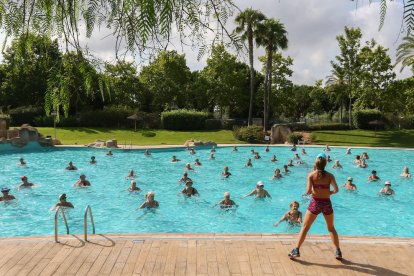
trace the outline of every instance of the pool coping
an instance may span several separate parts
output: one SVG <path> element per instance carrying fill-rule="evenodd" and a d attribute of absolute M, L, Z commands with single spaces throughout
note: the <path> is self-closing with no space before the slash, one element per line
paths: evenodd
<path fill-rule="evenodd" d="M 154 149 L 173 148 L 185 148 L 188 146 L 180 145 L 132 145 L 131 147 L 129 146 L 126 148 L 120 146 L 117 148 L 107 148 L 105 147 L 99 148 L 89 147 L 95 149 L 104 149 L 111 150 L 115 149 L 128 150 Z M 279 147 L 292 147 L 292 145 L 286 144 L 217 144 L 218 147 L 233 147 L 231 146 L 245 147 L 249 146 L 254 147 L 260 146 Z M 384 147 L 362 146 L 330 146 L 330 148 L 341 148 L 345 149 L 349 148 L 354 149 L 361 149 L 365 148 L 378 149 L 387 149 L 414 150 L 414 148 L 396 147 Z M 87 146 L 83 145 L 67 144 L 69 145 L 55 145 L 54 148 L 88 148 Z M 297 145 L 298 148 L 304 147 L 308 147 L 321 148 L 325 145 L 318 145 L 310 144 L 308 145 Z"/>
<path fill-rule="evenodd" d="M 112 233 L 108 234 L 100 234 L 88 235 L 88 240 L 129 240 L 135 242 L 139 242 L 147 240 L 203 240 L 226 241 L 235 241 L 239 240 L 248 241 L 272 241 L 293 242 L 297 240 L 297 235 L 292 234 L 252 233 L 246 233 L 242 234 L 238 233 L 129 233 L 121 234 Z M 340 235 L 340 243 L 377 244 L 402 244 L 414 246 L 414 238 L 402 237 L 355 236 Z M 50 235 L 44 236 L 27 236 L 5 237 L 0 237 L 0 243 L 7 242 L 54 242 L 54 236 Z M 327 235 L 322 235 L 312 234 L 314 235 L 308 235 L 306 242 L 317 243 L 331 243 L 331 238 Z M 68 235 L 59 235 L 59 241 L 79 240 L 83 240 L 83 234 L 70 234 Z"/>

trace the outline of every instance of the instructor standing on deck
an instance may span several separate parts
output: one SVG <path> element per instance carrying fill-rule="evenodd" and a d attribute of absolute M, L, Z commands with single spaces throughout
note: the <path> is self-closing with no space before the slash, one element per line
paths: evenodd
<path fill-rule="evenodd" d="M 324 170 L 327 163 L 326 155 L 322 153 L 316 157 L 315 166 L 316 170 L 312 172 L 308 175 L 308 180 L 306 188 L 306 193 L 312 195 L 308 209 L 305 215 L 304 220 L 298 239 L 296 246 L 289 254 L 290 258 L 300 257 L 299 249 L 306 237 L 307 233 L 315 220 L 320 213 L 323 213 L 330 236 L 336 248 L 335 258 L 342 259 L 342 254 L 339 245 L 339 238 L 334 226 L 334 217 L 332 205 L 330 198 L 331 195 L 338 192 L 338 187 L 335 178 L 332 174 Z M 332 184 L 333 191 L 329 190 Z"/>

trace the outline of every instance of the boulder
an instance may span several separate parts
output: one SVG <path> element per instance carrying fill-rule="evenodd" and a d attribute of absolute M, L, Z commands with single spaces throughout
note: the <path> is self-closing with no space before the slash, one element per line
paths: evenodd
<path fill-rule="evenodd" d="M 292 133 L 291 129 L 285 124 L 276 124 L 272 126 L 271 131 L 271 143 L 274 144 L 279 144 L 286 143 L 289 135 Z"/>

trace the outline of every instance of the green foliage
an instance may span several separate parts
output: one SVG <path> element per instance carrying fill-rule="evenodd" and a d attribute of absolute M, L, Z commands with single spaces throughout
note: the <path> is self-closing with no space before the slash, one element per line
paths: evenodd
<path fill-rule="evenodd" d="M 354 126 L 359 129 L 383 129 L 386 122 L 386 119 L 382 112 L 378 110 L 374 109 L 367 109 L 363 110 L 355 110 L 353 114 L 354 120 Z M 373 123 L 377 120 L 378 124 Z"/>
<path fill-rule="evenodd" d="M 219 119 L 207 119 L 205 122 L 205 128 L 208 129 L 212 130 L 217 129 L 221 129 L 222 127 L 222 121 Z"/>
<path fill-rule="evenodd" d="M 79 120 L 79 125 L 86 127 L 113 127 L 124 128 L 130 125 L 128 120 L 126 119 L 130 113 L 128 110 L 114 109 L 110 109 L 108 110 L 82 111 L 84 112 L 80 113 Z"/>
<path fill-rule="evenodd" d="M 311 131 L 326 130 L 345 130 L 349 129 L 349 125 L 344 123 L 320 123 L 316 124 L 310 124 L 307 128 Z"/>
<path fill-rule="evenodd" d="M 164 112 L 161 113 L 161 117 L 162 123 L 164 128 L 170 130 L 200 130 L 205 128 L 205 122 L 208 117 L 208 113 L 191 110 L 182 109 L 180 110 L 176 110 Z"/>
<path fill-rule="evenodd" d="M 299 141 L 303 138 L 303 135 L 302 134 L 292 133 L 287 137 L 287 140 L 290 144 L 297 145 Z"/>
<path fill-rule="evenodd" d="M 15 126 L 19 126 L 23 124 L 26 124 L 35 125 L 35 117 L 43 115 L 44 112 L 41 106 L 22 106 L 17 108 L 9 110 L 9 112 L 11 124 Z"/>
<path fill-rule="evenodd" d="M 251 125 L 251 126 L 236 128 L 233 132 L 234 136 L 236 139 L 250 143 L 263 143 L 264 139 L 264 135 L 263 128 L 260 126 Z"/>
<path fill-rule="evenodd" d="M 156 133 L 151 131 L 144 131 L 140 134 L 142 134 L 142 136 L 147 137 L 155 137 L 156 135 Z"/>

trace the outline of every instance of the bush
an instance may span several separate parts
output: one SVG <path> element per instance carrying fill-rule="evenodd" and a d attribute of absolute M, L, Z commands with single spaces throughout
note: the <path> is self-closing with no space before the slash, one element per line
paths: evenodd
<path fill-rule="evenodd" d="M 264 140 L 264 136 L 263 127 L 259 126 L 252 125 L 252 126 L 243 127 L 237 128 L 233 131 L 234 137 L 239 140 L 248 142 L 249 143 L 262 143 Z"/>
<path fill-rule="evenodd" d="M 222 121 L 219 119 L 207 119 L 205 122 L 205 128 L 208 129 L 212 130 L 217 129 L 221 129 L 222 127 Z"/>
<path fill-rule="evenodd" d="M 66 117 L 61 117 L 59 123 L 57 124 L 61 127 L 76 127 L 80 126 L 79 124 L 79 120 L 75 117 L 69 116 L 71 117 L 64 118 Z"/>
<path fill-rule="evenodd" d="M 156 135 L 156 133 L 155 132 L 147 131 L 143 131 L 142 134 L 142 136 L 147 137 L 155 137 Z"/>
<path fill-rule="evenodd" d="M 242 119 L 226 119 L 222 120 L 223 129 L 233 130 L 238 127 L 242 127 L 247 125 L 247 121 Z"/>
<path fill-rule="evenodd" d="M 115 127 L 119 128 L 122 127 L 126 128 L 130 123 L 127 118 L 131 112 L 126 110 L 118 109 L 107 109 L 105 110 L 85 111 L 80 114 L 79 121 L 79 126 L 86 127 Z"/>
<path fill-rule="evenodd" d="M 304 137 L 302 136 L 304 135 L 300 134 L 293 133 L 288 136 L 287 141 L 291 144 L 297 145 L 299 141 Z"/>
<path fill-rule="evenodd" d="M 349 130 L 349 124 L 341 123 L 327 123 L 325 124 L 312 124 L 308 126 L 308 129 L 311 131 L 324 130 Z"/>
<path fill-rule="evenodd" d="M 191 110 L 182 109 L 180 110 L 175 110 L 161 113 L 161 120 L 164 128 L 170 130 L 201 130 L 205 128 L 205 122 L 208 118 L 208 113 Z"/>
<path fill-rule="evenodd" d="M 24 106 L 13 109 L 12 108 L 9 112 L 10 117 L 11 125 L 16 126 L 20 126 L 23 124 L 29 124 L 33 126 L 36 126 L 35 118 L 44 114 L 44 111 L 42 107 L 28 106 Z"/>
<path fill-rule="evenodd" d="M 402 120 L 401 118 L 400 124 L 401 128 L 410 129 L 414 129 L 414 115 L 407 115 L 409 116 L 405 116 Z"/>
<path fill-rule="evenodd" d="M 385 117 L 379 110 L 373 109 L 367 109 L 363 110 L 357 110 L 353 112 L 353 122 L 355 127 L 359 129 L 383 129 L 385 124 L 387 121 Z M 383 123 L 382 124 L 376 125 L 371 124 L 369 123 L 374 121 L 378 121 Z"/>
<path fill-rule="evenodd" d="M 298 122 L 296 123 L 291 123 L 285 124 L 293 131 L 304 131 L 308 130 L 308 126 L 304 123 L 306 122 Z"/>

